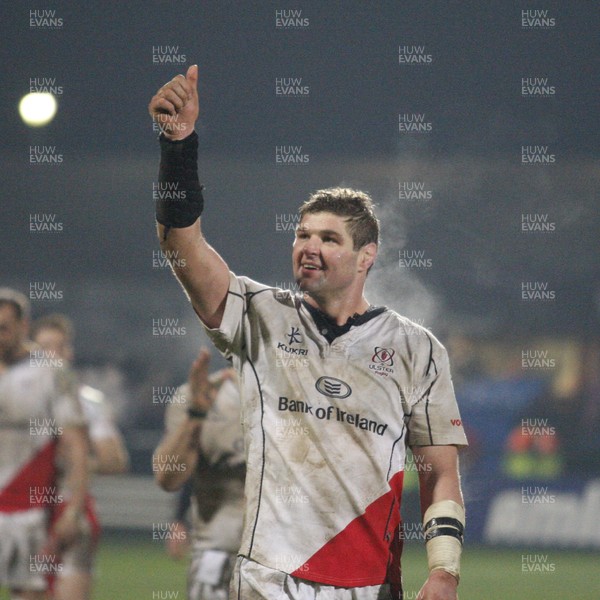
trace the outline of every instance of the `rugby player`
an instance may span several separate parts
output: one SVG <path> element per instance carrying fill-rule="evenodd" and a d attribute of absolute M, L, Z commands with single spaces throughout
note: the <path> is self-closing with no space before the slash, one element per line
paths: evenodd
<path fill-rule="evenodd" d="M 187 600 L 227 600 L 230 580 L 241 538 L 244 502 L 243 492 L 245 471 L 242 434 L 240 422 L 240 398 L 234 371 L 228 368 L 208 376 L 209 353 L 204 348 L 191 366 L 188 383 L 178 388 L 167 408 L 165 416 L 165 434 L 153 456 L 153 469 L 157 483 L 167 491 L 179 490 L 189 480 L 192 486 L 192 520 L 191 561 L 188 575 Z"/>
<path fill-rule="evenodd" d="M 88 458 L 89 471 L 100 474 L 117 474 L 127 472 L 129 461 L 128 453 L 122 437 L 112 417 L 103 392 L 87 385 L 78 385 L 78 397 L 88 428 L 90 451 Z M 77 541 L 63 552 L 61 559 L 62 569 L 56 573 L 56 578 L 52 585 L 54 598 L 58 600 L 90 600 L 92 592 L 93 571 L 100 533 L 100 526 L 93 499 L 88 493 L 86 497 L 85 515 L 79 522 L 80 529 Z M 69 366 L 75 358 L 73 345 L 74 329 L 69 318 L 61 314 L 50 314 L 35 321 L 32 326 L 32 339 L 49 355 L 58 357 Z M 64 482 L 59 476 L 58 485 L 60 491 Z"/>
<path fill-rule="evenodd" d="M 79 522 L 84 509 L 87 484 L 87 440 L 83 415 L 76 396 L 76 389 L 72 375 L 60 362 L 56 362 L 27 340 L 29 320 L 29 302 L 23 295 L 4 287 L 0 293 L 0 585 L 9 588 L 12 600 L 39 600 L 46 598 L 47 576 L 63 567 L 56 554 L 76 542 L 79 532 Z M 65 474 L 65 487 L 58 492 L 55 482 L 59 454 L 61 466 Z M 48 535 L 48 512 L 57 509 L 61 511 L 54 524 L 52 541 Z"/>
<path fill-rule="evenodd" d="M 221 256 L 207 243 L 200 230 L 203 199 L 197 171 L 197 135 L 193 129 L 199 113 L 196 64 L 160 88 L 149 104 L 149 112 L 162 129 L 159 182 L 186 192 L 175 201 L 158 200 L 156 210 L 158 239 L 167 255 L 185 259 L 171 265 L 209 336 L 240 374 L 242 419 L 246 451 L 246 508 L 242 541 L 231 586 L 231 597 L 240 600 L 288 598 L 298 600 L 401 598 L 401 534 L 400 505 L 406 445 L 411 447 L 416 462 L 430 467 L 419 471 L 421 505 L 430 573 L 418 595 L 423 600 L 452 600 L 456 599 L 465 516 L 458 472 L 458 447 L 467 445 L 452 386 L 446 350 L 430 332 L 387 308 L 371 306 L 363 293 L 367 275 L 377 256 L 379 227 L 370 197 L 359 191 L 337 188 L 316 192 L 302 205 L 292 253 L 292 267 L 301 295 L 276 289 L 231 273 Z"/>

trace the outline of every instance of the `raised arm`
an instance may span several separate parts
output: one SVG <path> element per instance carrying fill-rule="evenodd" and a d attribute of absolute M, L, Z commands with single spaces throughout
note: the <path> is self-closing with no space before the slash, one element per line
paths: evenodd
<path fill-rule="evenodd" d="M 418 600 L 456 600 L 460 568 L 460 559 L 465 518 L 458 467 L 458 452 L 456 446 L 449 445 L 439 446 L 412 446 L 416 464 L 428 466 L 419 473 L 421 508 L 423 517 L 430 574 L 418 596 Z"/>
<path fill-rule="evenodd" d="M 153 454 L 153 469 L 156 481 L 160 487 L 167 491 L 174 491 L 179 489 L 189 480 L 196 468 L 200 454 L 200 437 L 204 420 L 217 395 L 219 389 L 223 382 L 233 376 L 233 372 L 230 368 L 222 370 L 209 379 L 209 369 L 210 353 L 204 347 L 193 363 L 188 376 L 189 395 L 186 405 L 186 412 L 177 426 L 166 433 Z M 168 409 L 176 408 L 172 406 Z"/>
<path fill-rule="evenodd" d="M 199 445 L 198 440 L 202 424 L 198 419 L 190 418 L 186 416 L 185 420 L 173 431 L 165 435 L 154 452 L 152 461 L 155 480 L 162 489 L 170 492 L 178 490 L 190 479 L 197 465 L 199 456 Z"/>
<path fill-rule="evenodd" d="M 203 207 L 203 199 L 197 171 L 197 150 L 198 140 L 194 128 L 199 112 L 197 85 L 198 69 L 194 64 L 188 70 L 185 76 L 178 75 L 158 90 L 149 104 L 150 115 L 163 131 L 161 135 L 161 160 L 158 183 L 155 190 L 155 197 L 157 201 L 157 231 L 161 247 L 168 259 L 175 274 L 187 292 L 197 313 L 209 328 L 218 328 L 223 316 L 229 283 L 229 269 L 218 253 L 207 243 L 202 234 L 200 217 Z"/>

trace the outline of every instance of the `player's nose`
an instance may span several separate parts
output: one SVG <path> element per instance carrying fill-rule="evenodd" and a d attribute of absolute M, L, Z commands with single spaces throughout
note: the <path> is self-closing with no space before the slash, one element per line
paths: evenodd
<path fill-rule="evenodd" d="M 312 236 L 307 239 L 303 247 L 303 253 L 308 256 L 313 256 L 319 253 L 320 247 L 320 238 L 317 236 Z"/>

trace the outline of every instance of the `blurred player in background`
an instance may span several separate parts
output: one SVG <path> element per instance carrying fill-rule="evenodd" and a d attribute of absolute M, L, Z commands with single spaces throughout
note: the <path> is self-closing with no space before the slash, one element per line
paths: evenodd
<path fill-rule="evenodd" d="M 88 462 L 90 472 L 101 474 L 117 474 L 127 472 L 129 459 L 123 439 L 112 417 L 110 409 L 105 399 L 103 392 L 87 385 L 78 385 L 78 397 L 88 428 L 90 447 Z M 57 575 L 56 581 L 53 586 L 56 600 L 88 600 L 91 596 L 93 570 L 100 531 L 100 527 L 94 506 L 93 498 L 88 494 L 86 498 L 85 518 L 80 521 L 80 534 L 76 543 L 66 550 L 61 557 L 63 568 Z M 73 341 L 74 335 L 74 328 L 69 318 L 61 314 L 51 314 L 36 320 L 32 327 L 32 338 L 48 355 L 58 357 L 68 365 L 72 364 L 74 357 Z M 64 482 L 59 478 L 59 491 Z"/>
<path fill-rule="evenodd" d="M 200 217 L 205 206 L 197 171 L 198 137 L 193 128 L 198 117 L 197 65 L 163 85 L 150 102 L 149 112 L 162 129 L 159 183 L 180 190 L 176 201 L 161 198 L 156 202 L 157 231 L 162 250 L 184 260 L 172 266 L 216 347 L 233 362 L 240 375 L 247 472 L 244 532 L 230 592 L 239 600 L 371 600 L 402 597 L 400 511 L 406 445 L 411 447 L 416 462 L 428 467 L 419 471 L 420 498 L 430 575 L 419 593 L 420 600 L 456 600 L 465 516 L 458 470 L 458 448 L 467 444 L 452 386 L 447 351 L 430 332 L 387 308 L 371 306 L 364 294 L 366 277 L 378 254 L 379 226 L 370 197 L 361 191 L 336 188 L 318 191 L 301 206 L 292 255 L 293 274 L 302 295 L 270 287 L 231 273 L 226 263 L 202 236 Z"/>
<path fill-rule="evenodd" d="M 4 287 L 0 291 L 0 585 L 10 588 L 11 600 L 38 600 L 46 598 L 47 575 L 61 571 L 62 565 L 54 553 L 68 548 L 78 540 L 79 524 L 84 511 L 87 486 L 87 458 L 88 448 L 84 417 L 78 401 L 74 377 L 59 360 L 55 360 L 28 341 L 29 303 L 24 295 Z M 58 509 L 59 513 L 54 523 L 52 543 L 48 536 L 48 511 Z M 56 486 L 58 455 L 64 475 L 64 486 L 60 493 Z"/>
<path fill-rule="evenodd" d="M 231 369 L 222 370 L 208 376 L 209 352 L 203 349 L 192 365 L 187 383 L 179 388 L 167 408 L 165 418 L 165 434 L 153 456 L 153 469 L 157 483 L 167 491 L 178 490 L 187 483 L 191 483 L 192 523 L 191 560 L 188 578 L 188 600 L 227 600 L 229 585 L 241 537 L 244 503 L 243 489 L 245 472 L 242 434 L 240 420 L 240 400 L 235 372 Z M 180 532 L 185 525 L 180 521 L 178 525 Z M 181 546 L 170 550 L 180 553 Z"/>

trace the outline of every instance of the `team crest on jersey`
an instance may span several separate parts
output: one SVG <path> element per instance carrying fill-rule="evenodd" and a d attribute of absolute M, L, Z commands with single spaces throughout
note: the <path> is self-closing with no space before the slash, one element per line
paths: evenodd
<path fill-rule="evenodd" d="M 345 382 L 336 378 L 328 376 L 323 376 L 318 379 L 315 385 L 316 389 L 322 394 L 328 397 L 331 397 L 343 399 L 351 395 L 352 391 L 351 387 Z"/>
<path fill-rule="evenodd" d="M 395 350 L 390 348 L 382 347 L 375 347 L 374 352 L 371 358 L 371 362 L 369 365 L 369 369 L 373 370 L 377 374 L 386 377 L 390 374 L 394 374 L 394 368 L 393 370 Z"/>

